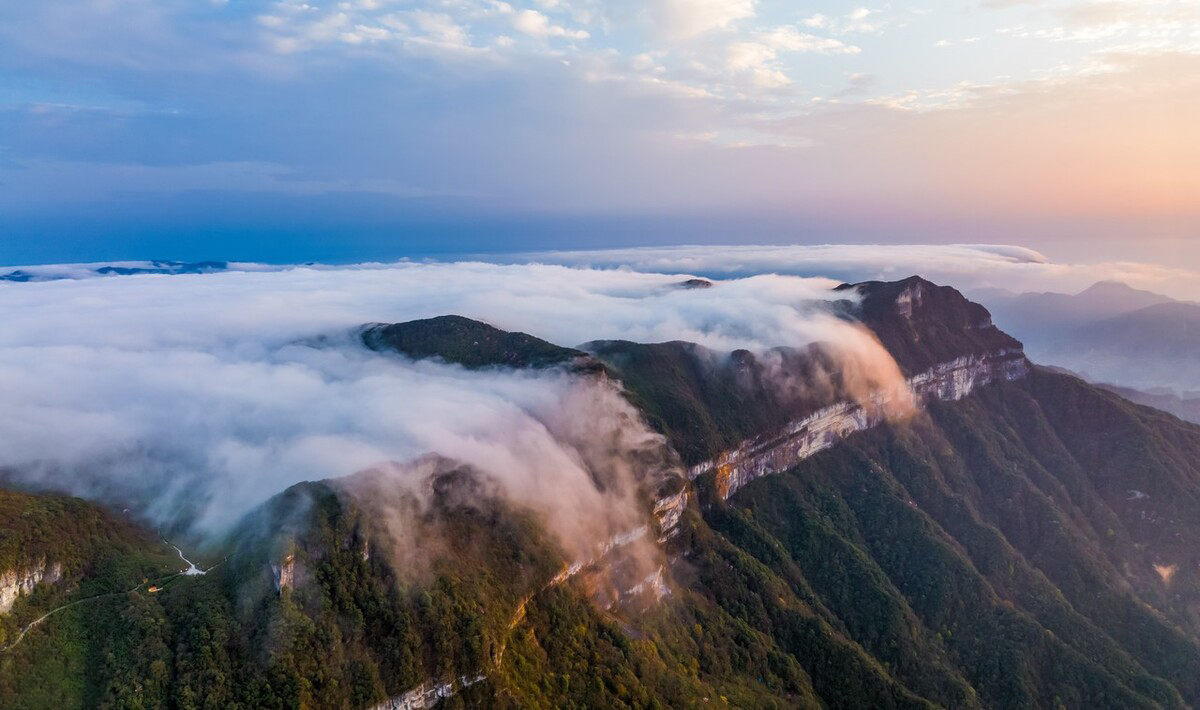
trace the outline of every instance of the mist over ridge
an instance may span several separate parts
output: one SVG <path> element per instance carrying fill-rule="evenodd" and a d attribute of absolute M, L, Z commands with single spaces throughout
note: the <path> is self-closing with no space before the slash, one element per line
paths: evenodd
<path fill-rule="evenodd" d="M 596 339 L 694 342 L 717 354 L 823 343 L 863 398 L 879 386 L 898 386 L 902 379 L 887 353 L 867 330 L 845 319 L 831 280 L 767 275 L 717 282 L 715 289 L 680 289 L 688 275 L 469 262 L 128 276 L 0 285 L 0 308 L 11 314 L 0 340 L 0 382 L 16 415 L 0 423 L 0 468 L 19 481 L 113 502 L 135 502 L 159 525 L 184 525 L 199 533 L 224 530 L 250 508 L 298 481 L 334 478 L 440 453 L 495 477 L 506 496 L 547 516 L 558 538 L 574 548 L 633 524 L 636 471 L 628 470 L 640 449 L 667 448 L 661 436 L 650 432 L 613 383 L 555 370 L 467 369 L 452 364 L 372 353 L 355 338 L 361 325 L 456 313 L 569 346 Z M 595 486 L 597 477 L 610 481 L 605 492 Z"/>

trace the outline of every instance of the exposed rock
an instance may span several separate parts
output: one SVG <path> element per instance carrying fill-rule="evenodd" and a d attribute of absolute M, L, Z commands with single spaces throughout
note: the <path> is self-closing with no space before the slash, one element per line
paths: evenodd
<path fill-rule="evenodd" d="M 660 566 L 637 584 L 625 591 L 625 596 L 634 597 L 649 594 L 653 595 L 654 601 L 658 601 L 670 594 L 670 590 L 665 582 L 664 575 L 664 567 Z"/>
<path fill-rule="evenodd" d="M 480 682 L 486 677 L 486 673 L 481 672 L 472 676 L 462 676 L 458 678 L 440 682 L 432 680 L 428 680 L 415 688 L 400 695 L 390 698 L 381 703 L 374 706 L 369 710 L 423 710 L 437 706 L 442 700 L 450 698 L 462 689 Z"/>
<path fill-rule="evenodd" d="M 655 503 L 653 513 L 658 524 L 659 532 L 658 542 L 665 542 L 675 536 L 678 531 L 678 524 L 687 505 L 688 488 L 684 486 L 679 492 L 661 497 Z"/>
<path fill-rule="evenodd" d="M 275 590 L 281 594 L 286 589 L 290 589 L 294 588 L 295 580 L 295 557 L 294 553 L 290 553 L 283 558 L 279 564 L 271 566 L 274 582 Z"/>
<path fill-rule="evenodd" d="M 855 402 L 840 402 L 822 408 L 789 424 L 783 431 L 754 438 L 710 460 L 691 467 L 688 472 L 690 480 L 715 470 L 717 493 L 724 500 L 755 478 L 787 470 L 798 462 L 832 446 L 853 433 L 873 427 L 885 421 L 884 407 L 867 408 Z M 979 386 L 993 382 L 1022 379 L 1028 372 L 1028 363 L 1019 348 L 1004 348 L 986 356 L 967 355 L 939 365 L 908 379 L 907 383 L 918 405 L 932 400 L 951 401 L 960 399 Z"/>
<path fill-rule="evenodd" d="M 60 580 L 62 575 L 62 567 L 60 563 L 51 563 L 43 560 L 39 563 L 21 570 L 10 570 L 0 573 L 0 614 L 10 612 L 19 596 L 30 594 L 38 584 L 43 583 L 52 584 Z"/>

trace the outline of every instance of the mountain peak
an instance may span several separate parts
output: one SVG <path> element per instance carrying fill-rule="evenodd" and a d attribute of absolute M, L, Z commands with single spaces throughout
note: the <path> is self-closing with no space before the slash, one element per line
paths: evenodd
<path fill-rule="evenodd" d="M 1090 301 L 1128 310 L 1173 301 L 1169 297 L 1149 291 L 1135 288 L 1123 282 L 1114 280 L 1103 280 L 1096 283 L 1077 294 L 1075 298 L 1082 301 Z"/>
<path fill-rule="evenodd" d="M 907 375 L 912 375 L 938 364 L 966 356 L 989 356 L 1004 353 L 1022 358 L 1023 347 L 1020 342 L 995 327 L 989 311 L 983 306 L 968 299 L 952 287 L 939 285 L 915 275 L 898 281 L 873 281 L 841 285 L 835 290 L 856 292 L 861 298 L 855 313 L 876 335 Z"/>
<path fill-rule="evenodd" d="M 366 326 L 361 333 L 362 342 L 373 350 L 397 352 L 416 359 L 437 358 L 469 368 L 480 368 L 493 366 L 522 367 L 548 367 L 590 358 L 587 354 L 575 349 L 561 347 L 525 333 L 505 331 L 483 322 L 457 315 L 447 315 L 395 324 L 375 324 Z"/>

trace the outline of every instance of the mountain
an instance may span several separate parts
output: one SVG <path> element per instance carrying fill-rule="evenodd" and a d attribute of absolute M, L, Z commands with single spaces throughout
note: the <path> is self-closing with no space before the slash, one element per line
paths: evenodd
<path fill-rule="evenodd" d="M 1115 282 L 1100 282 L 1078 294 L 1032 293 L 1014 296 L 992 295 L 988 299 L 998 321 L 1024 341 L 1031 356 L 1038 361 L 1067 368 L 1095 381 L 1141 390 L 1167 389 L 1179 394 L 1200 389 L 1200 367 L 1192 356 L 1200 342 L 1200 304 L 1182 302 Z"/>
<path fill-rule="evenodd" d="M 830 345 L 719 354 L 693 344 L 602 341 L 567 349 L 458 317 L 366 328 L 366 344 L 479 368 L 553 367 L 619 387 L 684 462 L 670 480 L 642 481 L 635 520 L 581 558 L 566 551 L 537 512 L 510 503 L 498 481 L 460 461 L 436 458 L 291 487 L 252 512 L 229 536 L 203 547 L 206 573 L 161 581 L 163 545 L 122 517 L 89 503 L 47 494 L 16 494 L 0 511 L 0 540 L 7 543 L 3 572 L 62 568 L 19 593 L 0 621 L 7 637 L 58 604 L 73 602 L 0 651 L 0 707 L 496 707 L 1127 708 L 1188 707 L 1200 697 L 1200 428 L 1071 377 L 1031 365 L 1017 340 L 995 327 L 987 310 L 951 289 L 916 278 L 842 286 L 839 314 L 867 329 L 894 355 L 918 408 L 894 412 L 854 393 Z"/>
<path fill-rule="evenodd" d="M 1189 393 L 1185 396 L 1162 392 L 1150 392 L 1100 383 L 1099 387 L 1112 392 L 1132 402 L 1154 408 L 1171 414 L 1183 420 L 1195 423 L 1200 423 L 1200 396 L 1195 393 Z"/>
<path fill-rule="evenodd" d="M 0 282 L 6 281 L 19 283 L 71 279 L 154 274 L 161 275 L 194 274 L 205 274 L 231 270 L 229 262 L 217 261 L 183 262 L 176 261 L 154 260 L 145 261 L 87 264 L 66 264 L 23 267 L 0 272 Z"/>
<path fill-rule="evenodd" d="M 1156 305 L 1083 324 L 1042 345 L 1046 360 L 1079 370 L 1092 379 L 1145 390 L 1168 389 L 1180 394 L 1200 389 L 1200 362 L 1194 357 L 1200 344 L 1200 305 L 1180 302 Z"/>
<path fill-rule="evenodd" d="M 586 353 L 574 349 L 561 347 L 527 334 L 504 331 L 487 324 L 460 316 L 441 316 L 433 318 L 394 324 L 376 324 L 365 327 L 361 333 L 362 342 L 372 350 L 396 352 L 418 360 L 432 357 L 471 368 L 498 366 L 521 368 L 528 367 L 546 367 L 587 359 Z"/>
<path fill-rule="evenodd" d="M 1046 330 L 1063 327 L 1074 327 L 1090 322 L 1127 313 L 1151 306 L 1174 302 L 1171 298 L 1148 291 L 1136 289 L 1118 281 L 1100 281 L 1079 293 L 1071 295 L 1051 292 L 1013 294 L 989 293 L 985 299 L 995 318 L 1006 327 L 1020 333 L 1041 333 Z"/>

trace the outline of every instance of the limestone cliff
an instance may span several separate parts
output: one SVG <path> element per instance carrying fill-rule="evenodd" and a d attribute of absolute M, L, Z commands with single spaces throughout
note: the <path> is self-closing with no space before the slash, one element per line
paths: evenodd
<path fill-rule="evenodd" d="M 0 613 L 10 612 L 19 597 L 30 594 L 38 584 L 44 583 L 51 584 L 60 580 L 62 576 L 62 565 L 43 560 L 38 563 L 21 569 L 8 570 L 0 573 Z"/>

